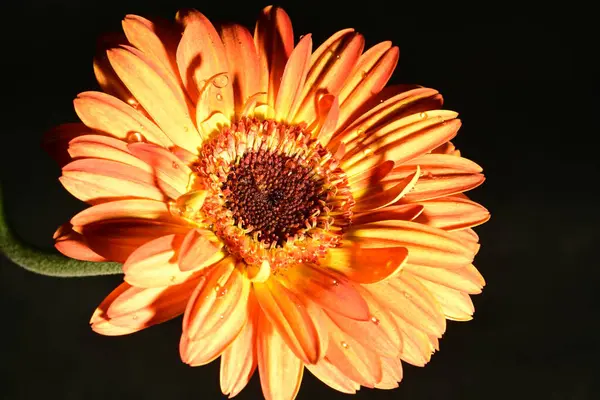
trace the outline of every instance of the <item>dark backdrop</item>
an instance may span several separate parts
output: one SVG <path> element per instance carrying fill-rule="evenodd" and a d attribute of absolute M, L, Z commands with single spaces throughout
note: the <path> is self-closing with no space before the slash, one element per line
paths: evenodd
<path fill-rule="evenodd" d="M 598 287 L 597 230 L 600 224 L 594 192 L 599 173 L 595 143 L 600 119 L 597 113 L 597 65 L 593 65 L 593 11 L 539 8 L 527 11 L 520 5 L 481 2 L 464 9 L 430 3 L 379 2 L 368 0 L 360 8 L 349 3 L 280 2 L 290 14 L 297 35 L 312 32 L 318 44 L 340 28 L 353 27 L 365 34 L 369 45 L 389 38 L 401 47 L 400 63 L 391 83 L 416 83 L 439 89 L 446 98 L 446 108 L 459 111 L 464 124 L 455 142 L 465 155 L 483 165 L 487 178 L 485 184 L 470 194 L 491 210 L 492 220 L 478 230 L 483 248 L 475 260 L 488 282 L 483 294 L 475 297 L 476 318 L 470 323 L 450 323 L 439 351 L 425 369 L 407 366 L 401 388 L 391 391 L 362 389 L 356 398 L 402 399 L 591 399 L 595 397 L 593 365 L 598 353 L 595 324 L 599 302 L 594 290 Z M 0 176 L 5 187 L 10 220 L 19 235 L 40 247 L 51 248 L 54 229 L 83 207 L 58 184 L 59 169 L 38 146 L 43 132 L 56 124 L 77 120 L 71 102 L 78 92 L 97 89 L 90 66 L 96 39 L 103 32 L 120 29 L 120 21 L 126 13 L 171 18 L 179 7 L 194 6 L 214 21 L 231 20 L 251 26 L 265 2 L 117 1 L 29 0 L 16 3 L 2 1 L 0 46 L 2 79 Z M 88 321 L 93 310 L 121 279 L 117 277 L 61 279 L 35 275 L 19 268 L 0 255 L 0 301 L 2 322 L 0 348 L 0 397 L 6 399 L 56 398 L 61 399 L 219 399 L 218 361 L 199 369 L 181 364 L 178 354 L 179 319 L 127 337 L 102 337 L 89 330 Z M 349 398 L 330 389 L 306 372 L 299 399 L 321 396 L 333 399 Z M 238 398 L 253 399 L 261 396 L 257 374 Z"/>

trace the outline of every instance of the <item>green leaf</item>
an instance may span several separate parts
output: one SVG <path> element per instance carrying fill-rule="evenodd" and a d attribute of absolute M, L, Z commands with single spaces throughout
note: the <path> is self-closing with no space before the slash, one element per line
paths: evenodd
<path fill-rule="evenodd" d="M 56 252 L 45 251 L 34 248 L 16 237 L 8 225 L 4 206 L 2 185 L 0 183 L 0 251 L 9 259 L 16 264 L 29 271 L 44 275 L 58 277 L 80 277 L 104 275 L 122 274 L 122 265 L 119 263 L 107 262 L 96 262 L 82 261 L 68 258 Z"/>

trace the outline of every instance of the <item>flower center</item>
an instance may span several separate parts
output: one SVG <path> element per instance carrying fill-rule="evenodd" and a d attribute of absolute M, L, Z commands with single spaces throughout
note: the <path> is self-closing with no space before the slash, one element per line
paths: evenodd
<path fill-rule="evenodd" d="M 321 177 L 310 178 L 312 169 L 293 157 L 263 150 L 246 152 L 238 163 L 232 167 L 222 187 L 222 191 L 226 196 L 225 207 L 233 212 L 234 223 L 246 230 L 258 232 L 258 239 L 268 247 L 274 242 L 276 247 L 283 247 L 289 238 L 293 238 L 315 222 L 317 216 L 321 214 L 326 203 L 327 193 Z"/>
<path fill-rule="evenodd" d="M 338 166 L 338 160 L 315 139 L 300 126 L 291 126 L 269 120 L 262 121 L 246 118 L 228 128 L 224 129 L 203 145 L 197 163 L 193 166 L 196 173 L 193 188 L 205 190 L 209 193 L 195 220 L 212 229 L 224 242 L 228 252 L 250 264 L 259 264 L 267 261 L 274 270 L 298 263 L 315 262 L 326 254 L 328 248 L 338 245 L 343 231 L 350 225 L 354 203 L 345 173 Z"/>

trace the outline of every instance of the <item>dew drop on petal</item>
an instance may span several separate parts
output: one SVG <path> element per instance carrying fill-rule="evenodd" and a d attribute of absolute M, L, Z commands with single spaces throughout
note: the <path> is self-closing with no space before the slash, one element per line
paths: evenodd
<path fill-rule="evenodd" d="M 425 112 L 421 112 L 420 114 L 419 112 L 419 118 L 424 119 L 428 116 L 427 115 Z"/>
<path fill-rule="evenodd" d="M 380 321 L 379 319 L 373 316 L 371 318 L 371 323 L 372 321 L 375 325 L 379 325 Z"/>
<path fill-rule="evenodd" d="M 222 319 L 224 319 L 224 315 L 222 313 L 219 318 Z"/>
<path fill-rule="evenodd" d="M 172 166 L 174 169 L 178 169 L 179 167 L 178 163 L 174 161 L 172 162 Z"/>
<path fill-rule="evenodd" d="M 226 87 L 229 82 L 229 79 L 227 75 L 225 73 L 214 78 L 213 82 L 212 80 L 213 85 L 217 88 L 222 88 Z"/>
<path fill-rule="evenodd" d="M 332 283 L 334 286 L 338 286 L 339 285 L 338 281 L 334 279 L 332 282 Z"/>
<path fill-rule="evenodd" d="M 176 276 L 174 275 L 172 276 L 171 276 L 170 280 L 171 282 L 175 282 L 176 280 Z"/>
<path fill-rule="evenodd" d="M 411 295 L 407 292 L 403 292 L 404 297 L 407 299 L 411 299 Z"/>
<path fill-rule="evenodd" d="M 183 129 L 185 132 L 189 132 L 189 127 L 185 126 L 184 125 Z"/>
<path fill-rule="evenodd" d="M 343 342 L 342 340 L 341 345 L 344 349 L 348 349 L 349 347 L 349 346 L 344 340 Z"/>
<path fill-rule="evenodd" d="M 223 96 L 219 93 L 216 94 L 216 98 L 218 101 L 222 101 L 223 100 Z"/>
<path fill-rule="evenodd" d="M 129 132 L 126 137 L 126 141 L 129 143 L 146 142 L 146 138 L 140 133 L 138 132 Z"/>
<path fill-rule="evenodd" d="M 138 318 L 138 317 L 135 313 L 132 317 L 133 320 L 137 320 Z"/>

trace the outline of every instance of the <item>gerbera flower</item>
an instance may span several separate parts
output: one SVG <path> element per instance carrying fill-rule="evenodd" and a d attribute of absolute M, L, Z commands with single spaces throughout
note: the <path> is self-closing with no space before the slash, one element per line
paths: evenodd
<path fill-rule="evenodd" d="M 446 328 L 446 319 L 470 320 L 474 310 L 469 294 L 479 293 L 485 281 L 471 263 L 480 245 L 472 227 L 488 220 L 488 211 L 462 194 L 484 182 L 480 166 L 462 157 L 450 142 L 461 126 L 456 112 L 440 109 L 443 99 L 436 90 L 415 86 L 385 86 L 398 61 L 399 49 L 386 41 L 364 51 L 364 37 L 351 29 L 340 30 L 314 51 L 311 35 L 304 35 L 296 45 L 289 16 L 281 8 L 265 7 L 252 34 L 240 25 L 224 25 L 217 29 L 199 11 L 179 11 L 174 25 L 154 23 L 137 16 L 127 16 L 122 23 L 126 38 L 111 38 L 93 65 L 103 92 L 82 92 L 73 103 L 83 124 L 62 125 L 48 135 L 55 151 L 68 142 L 68 162 L 63 151 L 55 153 L 63 166 L 60 181 L 76 198 L 92 204 L 56 232 L 56 247 L 67 256 L 81 260 L 123 262 L 124 281 L 98 306 L 91 319 L 92 330 L 105 335 L 129 334 L 184 314 L 179 348 L 182 360 L 193 367 L 221 358 L 221 389 L 230 398 L 240 392 L 258 367 L 264 396 L 269 399 L 292 399 L 297 394 L 305 367 L 330 387 L 351 394 L 362 386 L 391 389 L 402 379 L 401 360 L 421 367 L 428 362 Z"/>

